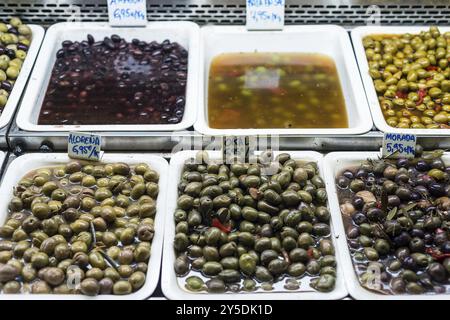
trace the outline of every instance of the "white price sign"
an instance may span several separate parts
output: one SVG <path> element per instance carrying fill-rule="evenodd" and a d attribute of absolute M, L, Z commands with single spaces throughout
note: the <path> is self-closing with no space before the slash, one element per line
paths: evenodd
<path fill-rule="evenodd" d="M 415 154 L 415 150 L 416 144 L 417 139 L 415 135 L 410 134 L 388 133 L 384 133 L 382 149 L 382 157 L 385 158 L 387 157 L 392 158 L 414 158 Z"/>
<path fill-rule="evenodd" d="M 108 8 L 109 22 L 111 26 L 145 26 L 147 23 L 147 17 L 146 0 L 107 0 Z"/>
<path fill-rule="evenodd" d="M 96 161 L 100 160 L 101 156 L 101 136 L 93 134 L 88 133 L 76 132 L 70 132 L 68 139 L 68 156 L 71 158 L 83 159 L 87 160 Z"/>
<path fill-rule="evenodd" d="M 284 25 L 285 0 L 246 0 L 246 25 L 248 30 L 279 30 L 283 29 Z"/>

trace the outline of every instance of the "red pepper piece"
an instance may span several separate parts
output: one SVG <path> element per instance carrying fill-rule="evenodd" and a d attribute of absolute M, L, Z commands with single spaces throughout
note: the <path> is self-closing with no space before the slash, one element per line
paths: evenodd
<path fill-rule="evenodd" d="M 431 65 L 425 68 L 427 71 L 434 71 L 438 69 L 438 67 L 436 66 L 431 66 Z"/>
<path fill-rule="evenodd" d="M 442 261 L 447 258 L 450 258 L 450 253 L 442 253 L 441 251 L 430 248 L 427 248 L 426 251 L 427 254 L 431 255 L 432 258 L 437 261 Z"/>
<path fill-rule="evenodd" d="M 313 258 L 313 249 L 311 248 L 310 247 L 307 251 L 308 256 L 311 258 Z"/>
<path fill-rule="evenodd" d="M 419 96 L 419 100 L 416 103 L 416 105 L 420 105 L 423 101 L 423 100 L 427 93 L 426 89 L 419 89 L 417 92 Z"/>
<path fill-rule="evenodd" d="M 212 226 L 217 228 L 226 233 L 230 233 L 231 229 L 231 226 L 228 225 L 226 226 L 221 223 L 219 219 L 215 218 L 212 221 Z"/>
<path fill-rule="evenodd" d="M 407 98 L 408 94 L 399 90 L 399 91 L 396 92 L 396 97 L 399 98 L 403 98 L 403 99 Z"/>

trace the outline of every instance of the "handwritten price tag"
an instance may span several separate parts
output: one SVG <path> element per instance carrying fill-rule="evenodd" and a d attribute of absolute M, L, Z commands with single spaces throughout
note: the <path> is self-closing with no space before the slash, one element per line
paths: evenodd
<path fill-rule="evenodd" d="M 147 23 L 147 19 L 146 0 L 107 0 L 108 8 L 109 22 L 111 26 L 145 26 Z"/>
<path fill-rule="evenodd" d="M 68 139 L 68 157 L 73 158 L 82 159 L 96 161 L 100 160 L 101 148 L 101 136 L 88 133 L 74 132 L 70 132 Z"/>
<path fill-rule="evenodd" d="M 284 20 L 285 0 L 246 0 L 246 25 L 248 30 L 279 30 L 283 29 L 284 24 Z"/>
<path fill-rule="evenodd" d="M 384 135 L 382 149 L 382 157 L 385 158 L 387 157 L 392 158 L 414 158 L 415 154 L 416 140 L 416 136 L 411 134 L 405 134 L 385 133 Z"/>

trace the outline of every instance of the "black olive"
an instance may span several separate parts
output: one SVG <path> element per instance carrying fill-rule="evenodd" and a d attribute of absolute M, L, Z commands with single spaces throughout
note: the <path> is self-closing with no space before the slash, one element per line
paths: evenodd
<path fill-rule="evenodd" d="M 353 173 L 350 171 L 346 171 L 343 173 L 343 177 L 344 176 L 349 179 L 352 180 L 354 177 Z"/>
<path fill-rule="evenodd" d="M 446 194 L 445 189 L 443 185 L 438 183 L 432 182 L 428 187 L 428 189 L 431 195 L 437 197 L 441 197 L 445 195 Z"/>
<path fill-rule="evenodd" d="M 364 201 L 361 197 L 357 196 L 356 195 L 353 199 L 352 203 L 355 209 L 360 210 L 362 209 L 364 205 Z"/>
<path fill-rule="evenodd" d="M 357 212 L 352 215 L 352 218 L 355 223 L 355 224 L 359 225 L 363 223 L 367 222 L 367 218 L 364 214 L 360 212 Z"/>
<path fill-rule="evenodd" d="M 407 246 L 409 243 L 411 239 L 410 235 L 406 232 L 401 232 L 400 234 L 393 239 L 393 241 L 396 247 L 400 247 Z"/>
<path fill-rule="evenodd" d="M 409 164 L 409 160 L 405 158 L 401 158 L 397 160 L 397 166 L 400 167 L 407 168 Z"/>

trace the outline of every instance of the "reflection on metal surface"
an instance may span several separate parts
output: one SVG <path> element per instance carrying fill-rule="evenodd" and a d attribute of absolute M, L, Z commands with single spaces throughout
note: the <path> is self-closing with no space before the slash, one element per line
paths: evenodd
<path fill-rule="evenodd" d="M 372 5 L 377 5 L 380 9 L 380 23 L 393 25 L 430 24 L 447 24 L 450 19 L 450 4 L 448 0 L 388 0 L 286 0 L 285 19 L 285 24 L 337 24 L 350 26 L 359 25 L 364 25 L 371 14 L 367 9 Z M 245 24 L 245 0 L 147 0 L 148 20 L 188 20 L 203 24 Z M 1 0 L 0 5 L 0 20 L 12 15 L 20 16 L 25 22 L 31 23 L 49 24 L 68 20 L 72 13 L 69 9 L 74 5 L 79 6 L 83 21 L 107 21 L 107 9 L 105 0 Z"/>

